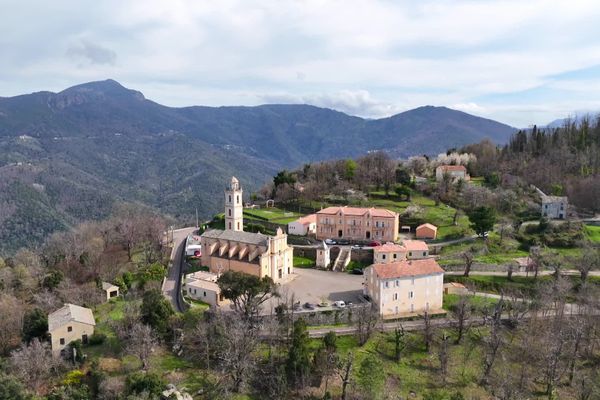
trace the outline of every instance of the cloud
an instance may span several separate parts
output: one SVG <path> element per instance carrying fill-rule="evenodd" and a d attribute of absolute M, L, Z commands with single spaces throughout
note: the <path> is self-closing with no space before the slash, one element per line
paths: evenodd
<path fill-rule="evenodd" d="M 260 0 L 254 3 L 241 0 L 190 0 L 162 1 L 109 0 L 98 2 L 25 0 L 11 5 L 11 13 L 0 13 L 0 24 L 6 33 L 0 36 L 1 64 L 0 97 L 41 90 L 58 90 L 84 81 L 114 78 L 129 87 L 143 91 L 149 98 L 169 105 L 248 105 L 271 101 L 303 102 L 333 108 L 352 114 L 371 117 L 385 116 L 421 105 L 446 105 L 522 127 L 555 119 L 575 109 L 591 109 L 596 106 L 600 67 L 600 40 L 600 3 L 594 0 L 569 1 L 565 0 L 423 0 L 418 2 L 378 0 Z M 587 71 L 575 81 L 572 71 Z M 54 46 L 48 46 L 42 37 L 52 37 Z M 73 68 L 74 61 L 85 68 Z"/>
<path fill-rule="evenodd" d="M 111 50 L 86 40 L 82 40 L 81 43 L 69 47 L 66 52 L 69 57 L 80 59 L 84 59 L 93 64 L 101 64 L 114 65 L 118 54 Z"/>
<path fill-rule="evenodd" d="M 306 104 L 333 109 L 352 115 L 370 118 L 377 118 L 389 116 L 402 111 L 400 107 L 374 98 L 371 95 L 367 90 L 343 90 L 338 92 L 329 94 L 311 94 L 299 96 L 290 94 L 269 94 L 257 95 L 261 102 L 272 103 Z"/>

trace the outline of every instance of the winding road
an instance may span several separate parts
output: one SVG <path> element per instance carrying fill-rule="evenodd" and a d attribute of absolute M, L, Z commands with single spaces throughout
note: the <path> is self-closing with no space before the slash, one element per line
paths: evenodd
<path fill-rule="evenodd" d="M 174 309 L 179 312 L 183 312 L 184 309 L 181 303 L 181 297 L 179 296 L 181 284 L 181 276 L 184 258 L 185 241 L 188 235 L 198 228 L 192 227 L 188 227 L 179 229 L 173 231 L 173 239 L 171 255 L 171 260 L 167 276 L 164 281 L 162 287 L 162 291 L 164 296 L 169 299 Z"/>

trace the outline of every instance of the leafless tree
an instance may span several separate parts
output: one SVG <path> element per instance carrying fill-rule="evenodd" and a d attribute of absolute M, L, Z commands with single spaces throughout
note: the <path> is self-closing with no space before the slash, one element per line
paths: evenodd
<path fill-rule="evenodd" d="M 9 294 L 0 295 L 0 354 L 5 354 L 11 349 L 15 347 L 20 343 L 23 324 L 24 312 L 25 306 L 21 300 Z"/>
<path fill-rule="evenodd" d="M 485 324 L 489 329 L 489 334 L 483 337 L 484 348 L 483 375 L 482 373 L 481 383 L 485 385 L 489 383 L 489 379 L 493 366 L 505 342 L 502 330 L 502 324 L 501 320 L 504 307 L 504 302 L 502 299 L 490 309 L 484 309 L 484 318 Z"/>
<path fill-rule="evenodd" d="M 394 351 L 395 359 L 398 363 L 401 359 L 402 351 L 407 347 L 406 334 L 404 328 L 399 322 L 397 326 L 394 330 Z"/>
<path fill-rule="evenodd" d="M 370 303 L 364 306 L 356 308 L 354 315 L 356 316 L 355 322 L 356 326 L 356 332 L 359 344 L 361 346 L 365 344 L 371 336 L 380 319 L 377 311 L 373 305 Z"/>
<path fill-rule="evenodd" d="M 588 245 L 584 245 L 582 257 L 574 260 L 574 264 L 577 269 L 580 273 L 582 285 L 585 286 L 587 283 L 590 270 L 600 269 L 600 250 L 594 248 Z"/>
<path fill-rule="evenodd" d="M 119 377 L 108 376 L 100 383 L 98 397 L 101 400 L 116 400 L 120 399 L 125 390 L 125 383 L 123 379 Z"/>
<path fill-rule="evenodd" d="M 348 387 L 351 383 L 352 375 L 352 370 L 354 357 L 351 351 L 344 362 L 340 367 L 340 377 L 342 381 L 342 387 L 341 400 L 346 400 Z"/>
<path fill-rule="evenodd" d="M 471 308 L 472 306 L 469 297 L 465 296 L 460 296 L 459 300 L 455 306 L 451 311 L 451 315 L 455 322 L 457 335 L 456 340 L 456 344 L 460 343 L 463 337 L 468 331 L 470 328 L 470 324 L 469 320 L 471 316 Z"/>
<path fill-rule="evenodd" d="M 465 267 L 463 276 L 468 277 L 470 273 L 472 265 L 474 261 L 474 256 L 472 252 L 467 250 L 460 255 L 463 259 Z"/>
<path fill-rule="evenodd" d="M 449 348 L 449 337 L 444 331 L 441 338 L 438 354 L 438 359 L 440 363 L 440 373 L 442 381 L 442 385 L 446 383 L 448 373 L 449 351 L 448 346 Z"/>
<path fill-rule="evenodd" d="M 22 344 L 20 348 L 11 353 L 9 360 L 12 372 L 22 380 L 30 389 L 36 393 L 40 393 L 40 389 L 54 376 L 58 373 L 63 364 L 57 359 L 53 358 L 47 345 L 42 343 L 36 338 L 28 344 Z"/>
<path fill-rule="evenodd" d="M 425 345 L 425 349 L 429 354 L 434 337 L 434 329 L 432 325 L 431 318 L 430 314 L 426 310 L 423 315 L 423 320 L 424 324 L 423 329 L 423 340 Z"/>
<path fill-rule="evenodd" d="M 126 353 L 133 355 L 139 358 L 142 363 L 143 370 L 148 370 L 150 357 L 158 343 L 158 340 L 151 327 L 138 321 L 132 326 L 127 338 L 125 341 L 125 345 L 124 349 Z"/>

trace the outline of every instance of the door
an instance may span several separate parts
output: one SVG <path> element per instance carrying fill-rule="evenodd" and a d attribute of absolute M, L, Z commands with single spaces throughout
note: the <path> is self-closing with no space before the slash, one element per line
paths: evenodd
<path fill-rule="evenodd" d="M 367 231 L 366 234 L 366 239 L 370 239 L 371 238 L 371 234 L 370 231 Z"/>
<path fill-rule="evenodd" d="M 87 344 L 88 342 L 88 336 L 89 335 L 86 334 L 82 335 L 82 342 L 83 344 Z"/>
<path fill-rule="evenodd" d="M 338 238 L 342 238 L 343 236 L 343 232 L 342 230 L 338 230 Z"/>
<path fill-rule="evenodd" d="M 279 269 L 278 272 L 278 276 L 280 280 L 282 277 L 282 269 Z"/>

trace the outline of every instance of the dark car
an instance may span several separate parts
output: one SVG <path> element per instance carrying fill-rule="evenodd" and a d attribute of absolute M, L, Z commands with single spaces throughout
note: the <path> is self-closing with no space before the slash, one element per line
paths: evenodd
<path fill-rule="evenodd" d="M 314 310 L 315 309 L 315 305 L 312 304 L 308 302 L 307 302 L 303 304 L 304 308 L 311 310 Z"/>
<path fill-rule="evenodd" d="M 370 248 L 371 247 L 375 247 L 383 245 L 380 243 L 382 242 L 377 241 L 373 241 L 369 243 Z"/>
<path fill-rule="evenodd" d="M 359 268 L 356 268 L 351 270 L 351 273 L 357 275 L 363 275 L 364 273 L 363 269 Z"/>
<path fill-rule="evenodd" d="M 302 309 L 301 303 L 299 302 L 295 302 L 293 306 L 293 310 L 297 311 Z"/>

